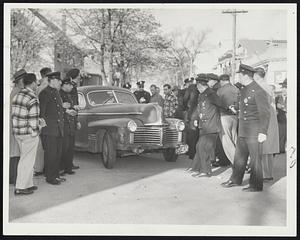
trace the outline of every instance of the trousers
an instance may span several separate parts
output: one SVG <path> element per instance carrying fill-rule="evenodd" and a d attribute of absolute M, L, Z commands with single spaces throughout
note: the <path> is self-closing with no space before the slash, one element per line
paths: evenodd
<path fill-rule="evenodd" d="M 58 177 L 59 177 L 59 170 L 61 158 L 63 137 L 61 136 L 57 137 L 57 136 L 42 135 L 42 140 L 44 151 L 45 174 L 47 181 L 51 181 Z"/>
<path fill-rule="evenodd" d="M 237 137 L 237 117 L 233 115 L 226 115 L 222 114 L 221 116 L 221 120 L 222 130 L 219 135 L 225 153 L 228 159 L 233 164 L 236 147 Z"/>
<path fill-rule="evenodd" d="M 25 189 L 33 186 L 33 170 L 34 162 L 36 155 L 39 136 L 33 137 L 30 135 L 15 135 L 15 137 L 18 143 L 20 151 L 20 159 L 18 165 L 17 171 L 16 188 L 19 189 Z"/>
<path fill-rule="evenodd" d="M 36 157 L 35 162 L 34 168 L 35 172 L 43 172 L 44 168 L 44 150 L 42 144 L 41 138 L 39 138 L 39 142 L 38 144 Z"/>
<path fill-rule="evenodd" d="M 262 160 L 263 176 L 265 178 L 269 178 L 273 177 L 273 163 L 274 159 L 273 154 L 263 154 L 262 156 Z"/>
<path fill-rule="evenodd" d="M 196 146 L 196 153 L 192 162 L 191 167 L 194 171 L 198 171 L 201 173 L 210 173 L 211 171 L 211 163 L 213 154 L 214 154 L 216 142 L 218 134 L 216 133 L 212 133 L 210 134 L 200 135 L 199 139 Z"/>
<path fill-rule="evenodd" d="M 189 148 L 188 149 L 187 155 L 188 155 L 190 159 L 193 159 L 195 155 L 196 151 L 196 146 L 199 136 L 199 130 L 197 129 L 194 130 L 190 128 L 187 128 L 186 133 L 186 144 L 187 144 Z"/>
<path fill-rule="evenodd" d="M 263 190 L 263 182 L 262 159 L 262 143 L 258 143 L 257 137 L 238 137 L 237 141 L 236 152 L 234 158 L 233 170 L 232 174 L 230 178 L 231 181 L 237 184 L 242 184 L 242 182 L 246 168 L 248 157 L 250 154 L 250 166 L 251 170 L 249 183 L 250 187 L 252 187 L 258 190 Z"/>
<path fill-rule="evenodd" d="M 67 172 L 71 171 L 73 166 L 74 149 L 75 141 L 75 136 L 73 135 L 64 135 L 63 139 L 62 148 L 62 152 L 60 169 L 61 169 Z"/>

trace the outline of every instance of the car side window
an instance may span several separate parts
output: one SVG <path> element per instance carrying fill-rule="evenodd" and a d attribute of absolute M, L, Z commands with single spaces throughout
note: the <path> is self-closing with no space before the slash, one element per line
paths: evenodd
<path fill-rule="evenodd" d="M 83 109 L 86 107 L 86 102 L 84 97 L 82 93 L 78 93 L 78 100 L 80 108 Z"/>
<path fill-rule="evenodd" d="M 93 106 L 105 104 L 108 104 L 117 103 L 117 102 L 112 91 L 94 91 L 96 92 L 92 92 L 88 93 L 87 98 L 88 96 L 89 103 Z"/>

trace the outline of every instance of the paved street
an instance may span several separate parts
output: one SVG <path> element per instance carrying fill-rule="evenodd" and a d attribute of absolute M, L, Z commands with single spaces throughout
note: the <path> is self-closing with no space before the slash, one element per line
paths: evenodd
<path fill-rule="evenodd" d="M 110 170 L 104 168 L 96 154 L 82 153 L 76 153 L 75 162 L 80 168 L 75 175 L 67 176 L 67 181 L 59 186 L 53 186 L 46 183 L 43 177 L 37 177 L 33 180 L 39 189 L 31 196 L 13 196 L 13 186 L 10 186 L 10 192 L 9 213 L 11 222 L 20 223 L 66 223 L 139 224 L 166 224 L 233 225 L 255 225 L 284 226 L 286 222 L 286 156 L 282 154 L 276 157 L 274 174 L 275 182 L 264 184 L 264 192 L 256 193 L 245 193 L 241 191 L 242 187 L 237 187 L 230 189 L 225 189 L 219 185 L 230 177 L 231 169 L 221 168 L 215 168 L 213 176 L 209 178 L 194 178 L 189 174 L 184 172 L 190 161 L 186 156 L 181 156 L 176 163 L 165 162 L 160 154 L 146 154 L 139 157 L 135 156 L 118 159 L 114 169 Z M 249 176 L 247 173 L 243 186 L 247 184 Z"/>

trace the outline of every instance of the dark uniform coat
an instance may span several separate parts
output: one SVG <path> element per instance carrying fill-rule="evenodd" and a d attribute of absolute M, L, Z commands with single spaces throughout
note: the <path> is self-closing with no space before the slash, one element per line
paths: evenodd
<path fill-rule="evenodd" d="M 70 93 L 71 94 L 72 100 L 74 104 L 75 105 L 79 105 L 78 98 L 77 84 L 74 82 L 72 82 L 73 87 Z"/>
<path fill-rule="evenodd" d="M 77 121 L 76 117 L 66 113 L 66 111 L 64 108 L 64 135 L 69 135 L 73 136 L 75 135 L 76 127 L 76 121 Z M 66 92 L 62 90 L 59 91 L 62 101 L 65 102 L 70 103 L 71 107 L 69 108 L 74 110 L 74 103 L 71 94 Z"/>
<path fill-rule="evenodd" d="M 59 177 L 59 169 L 62 151 L 62 143 L 64 132 L 64 111 L 62 105 L 62 100 L 59 93 L 57 89 L 48 86 L 39 94 L 40 108 L 40 117 L 44 119 L 47 125 L 42 128 L 41 137 L 44 151 L 45 171 L 46 181 L 50 183 L 57 180 L 55 179 Z"/>
<path fill-rule="evenodd" d="M 230 180 L 237 184 L 241 184 L 242 182 L 246 167 L 249 154 L 250 156 L 250 166 L 251 170 L 249 184 L 253 188 L 259 191 L 263 189 L 262 158 L 261 160 L 263 146 L 258 141 L 258 134 L 260 133 L 267 134 L 270 116 L 270 106 L 267 93 L 254 81 L 248 85 L 243 87 L 240 92 L 239 107 L 239 112 L 238 116 L 239 120 L 238 137 L 234 160 L 233 171 Z"/>
<path fill-rule="evenodd" d="M 138 102 L 141 103 L 149 103 L 151 98 L 151 97 L 150 93 L 144 90 L 140 91 L 141 90 L 138 90 L 134 92 L 134 96 L 135 95 Z M 144 97 L 146 101 L 144 102 L 140 102 L 140 100 L 143 96 Z"/>

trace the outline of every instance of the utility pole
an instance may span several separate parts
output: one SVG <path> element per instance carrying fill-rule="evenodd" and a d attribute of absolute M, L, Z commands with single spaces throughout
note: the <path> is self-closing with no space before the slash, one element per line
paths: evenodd
<path fill-rule="evenodd" d="M 249 11 L 243 10 L 239 10 L 233 9 L 235 10 L 225 10 L 221 12 L 224 14 L 232 14 L 233 18 L 233 30 L 232 34 L 233 46 L 232 63 L 231 65 L 232 69 L 232 79 L 233 83 L 235 83 L 235 79 L 236 65 L 236 18 L 238 13 L 246 13 Z"/>

